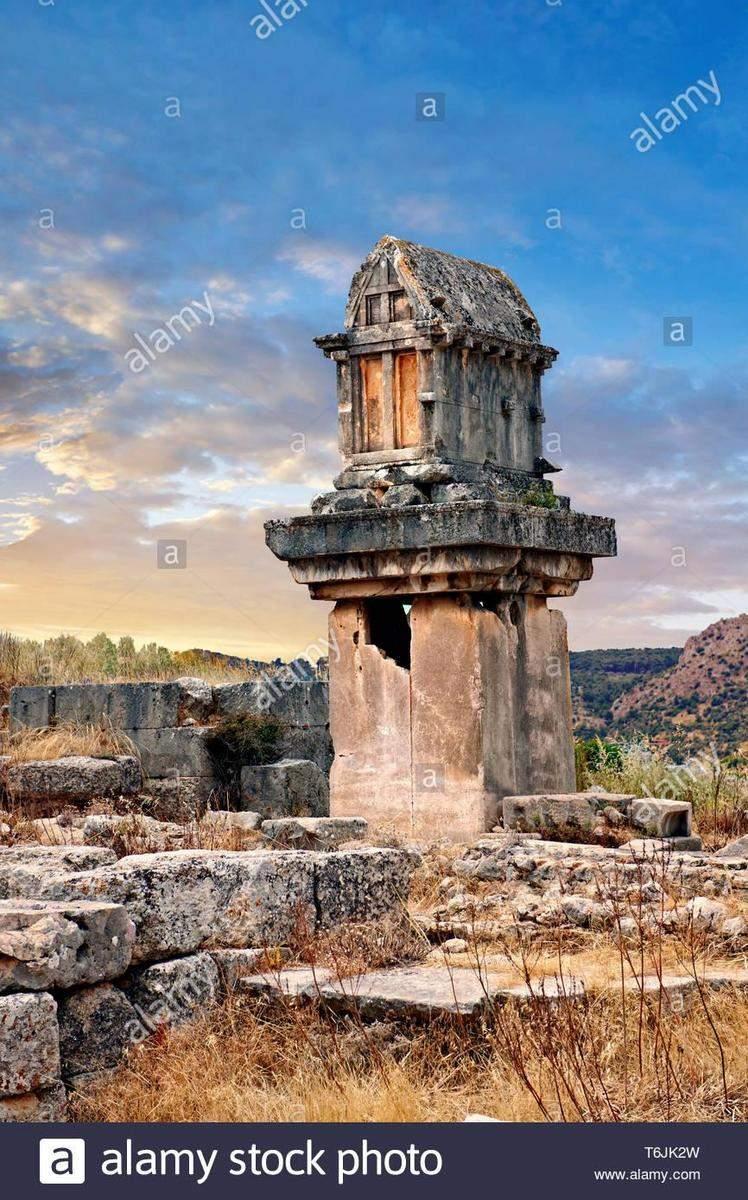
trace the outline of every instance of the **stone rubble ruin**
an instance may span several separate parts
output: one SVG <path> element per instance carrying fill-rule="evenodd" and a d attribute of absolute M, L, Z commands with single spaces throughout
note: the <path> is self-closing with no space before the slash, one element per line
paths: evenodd
<path fill-rule="evenodd" d="M 311 515 L 266 523 L 266 544 L 316 600 L 333 601 L 329 636 L 340 652 L 330 663 L 330 727 L 335 754 L 331 775 L 330 815 L 361 817 L 409 836 L 469 838 L 493 827 L 506 795 L 574 792 L 575 783 L 568 651 L 564 616 L 547 605 L 548 598 L 574 595 L 580 582 L 591 578 L 593 558 L 616 555 L 614 521 L 573 511 L 545 477 L 559 469 L 543 456 L 541 378 L 558 353 L 541 342 L 538 321 L 516 285 L 499 269 L 388 236 L 379 241 L 352 280 L 343 331 L 315 339 L 337 366 L 339 442 L 343 466 L 332 491 L 314 500 Z"/>

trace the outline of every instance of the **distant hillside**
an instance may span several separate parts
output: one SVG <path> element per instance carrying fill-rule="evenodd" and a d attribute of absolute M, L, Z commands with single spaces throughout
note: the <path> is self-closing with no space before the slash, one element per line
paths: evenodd
<path fill-rule="evenodd" d="M 620 696 L 636 686 L 665 671 L 676 663 L 681 653 L 681 647 L 641 648 L 571 652 L 570 659 L 575 733 L 583 738 L 610 732 L 613 720 L 612 709 L 614 703 Z"/>
<path fill-rule="evenodd" d="M 689 639 L 674 665 L 622 693 L 612 704 L 612 729 L 625 734 L 648 733 L 661 740 L 695 749 L 714 741 L 721 751 L 735 750 L 748 743 L 748 613 L 738 617 L 721 620 Z"/>

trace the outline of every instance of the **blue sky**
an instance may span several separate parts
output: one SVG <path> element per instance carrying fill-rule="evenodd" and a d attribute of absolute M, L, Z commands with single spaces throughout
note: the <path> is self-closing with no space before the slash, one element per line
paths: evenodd
<path fill-rule="evenodd" d="M 262 521 L 273 513 L 302 509 L 337 470 L 333 371 L 310 342 L 315 334 L 340 328 L 349 275 L 385 231 L 500 265 L 520 284 L 561 358 L 545 380 L 546 433 L 560 436 L 561 484 L 577 508 L 617 517 L 621 553 L 564 605 L 574 648 L 676 643 L 713 620 L 745 610 L 745 486 L 746 13 L 733 4 L 509 0 L 505 3 L 388 0 L 372 5 L 315 0 L 262 41 L 252 24 L 259 2 L 6 0 L 2 66 L 0 309 L 0 624 L 32 636 L 98 631 L 265 656 L 300 652 L 323 632 L 326 606 L 312 603 L 263 546 Z M 216 315 L 136 376 L 125 365 L 135 333 L 146 334 L 207 291 Z M 720 88 L 643 155 L 630 133 L 711 71 Z M 155 570 L 155 539 L 180 536 L 189 542 L 185 572 Z M 664 318 L 692 318 L 693 346 L 664 346 Z M 416 93 L 444 94 L 445 120 L 416 121 Z M 550 210 L 560 211 L 560 228 L 548 228 Z"/>

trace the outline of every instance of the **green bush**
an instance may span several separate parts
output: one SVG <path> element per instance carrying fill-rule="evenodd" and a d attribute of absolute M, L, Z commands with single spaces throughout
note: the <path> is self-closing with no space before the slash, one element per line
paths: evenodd
<path fill-rule="evenodd" d="M 285 724 L 273 716 L 244 714 L 226 719 L 214 726 L 208 740 L 208 747 L 222 773 L 229 782 L 237 779 L 242 766 L 262 765 L 276 761 L 280 757 L 282 740 L 285 729 Z"/>

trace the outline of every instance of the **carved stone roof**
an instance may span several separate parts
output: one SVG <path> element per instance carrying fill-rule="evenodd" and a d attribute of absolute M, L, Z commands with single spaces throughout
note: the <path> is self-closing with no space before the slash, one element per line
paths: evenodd
<path fill-rule="evenodd" d="M 346 313 L 346 329 L 353 326 L 360 297 L 372 269 L 383 253 L 387 255 L 411 298 L 417 320 L 435 321 L 512 341 L 540 344 L 540 326 L 531 308 L 515 283 L 499 268 L 386 235 L 378 242 L 353 278 Z"/>

